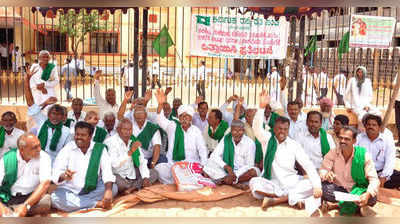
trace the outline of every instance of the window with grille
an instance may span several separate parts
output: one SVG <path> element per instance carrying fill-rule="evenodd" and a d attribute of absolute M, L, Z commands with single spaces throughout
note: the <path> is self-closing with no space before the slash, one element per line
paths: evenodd
<path fill-rule="evenodd" d="M 60 34 L 60 32 L 56 31 L 48 31 L 44 32 L 37 32 L 37 49 L 38 51 L 42 50 L 46 50 L 52 52 L 66 52 L 67 50 L 67 35 L 65 34 Z"/>
<path fill-rule="evenodd" d="M 119 37 L 118 33 L 102 33 L 98 32 L 100 33 L 91 33 L 90 36 L 90 52 L 93 53 L 117 53 L 119 52 L 118 39 Z"/>

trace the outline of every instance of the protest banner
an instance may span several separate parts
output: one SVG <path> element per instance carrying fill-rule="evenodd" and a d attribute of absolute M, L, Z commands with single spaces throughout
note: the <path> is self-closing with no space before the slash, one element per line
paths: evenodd
<path fill-rule="evenodd" d="M 213 15 L 192 15 L 191 28 L 191 46 L 190 53 L 194 56 L 219 57 L 226 58 L 255 59 L 284 59 L 286 56 L 289 28 L 289 23 L 283 17 L 277 21 L 273 19 L 256 18 L 252 19 L 244 16 L 232 17 Z"/>

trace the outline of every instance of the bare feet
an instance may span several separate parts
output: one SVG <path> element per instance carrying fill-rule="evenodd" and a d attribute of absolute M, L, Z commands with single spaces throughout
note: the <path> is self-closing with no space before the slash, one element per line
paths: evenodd
<path fill-rule="evenodd" d="M 300 210 L 304 209 L 305 205 L 304 206 L 304 202 L 298 202 L 295 206 L 295 208 Z"/>
<path fill-rule="evenodd" d="M 272 206 L 275 199 L 266 197 L 264 197 L 261 208 L 263 208 L 261 209 L 265 211 L 269 208 L 268 207 Z"/>
<path fill-rule="evenodd" d="M 372 217 L 376 215 L 376 212 L 372 210 L 370 206 L 365 206 L 360 208 L 360 213 L 362 217 Z"/>
<path fill-rule="evenodd" d="M 239 183 L 231 185 L 235 188 L 236 188 L 246 191 L 249 189 L 249 186 L 245 184 Z"/>

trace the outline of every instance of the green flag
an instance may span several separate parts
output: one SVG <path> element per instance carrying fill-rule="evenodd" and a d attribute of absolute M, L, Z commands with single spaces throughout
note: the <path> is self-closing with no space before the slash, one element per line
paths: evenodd
<path fill-rule="evenodd" d="M 210 25 L 210 17 L 208 16 L 202 16 L 198 15 L 196 16 L 197 18 L 197 22 L 198 24 L 202 24 L 208 26 Z"/>
<path fill-rule="evenodd" d="M 350 35 L 349 31 L 344 34 L 342 39 L 339 44 L 338 51 L 338 57 L 340 62 L 342 59 L 342 54 L 344 53 L 348 53 L 349 51 L 349 33 Z"/>
<path fill-rule="evenodd" d="M 159 54 L 161 58 L 164 58 L 167 54 L 168 52 L 168 48 L 173 45 L 174 45 L 174 43 L 170 35 L 169 34 L 168 29 L 165 24 L 164 26 L 159 34 L 153 42 L 152 45 L 155 51 Z"/>
<path fill-rule="evenodd" d="M 317 42 L 316 36 L 313 36 L 308 43 L 306 48 L 305 51 L 304 56 L 306 56 L 312 53 L 316 50 L 316 40 Z"/>

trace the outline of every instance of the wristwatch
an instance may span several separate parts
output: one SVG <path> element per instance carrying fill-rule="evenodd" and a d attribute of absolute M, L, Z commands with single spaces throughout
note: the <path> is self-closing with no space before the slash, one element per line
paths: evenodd
<path fill-rule="evenodd" d="M 24 205 L 26 208 L 28 212 L 31 208 L 31 205 L 29 203 L 25 202 L 24 202 L 23 206 Z"/>

